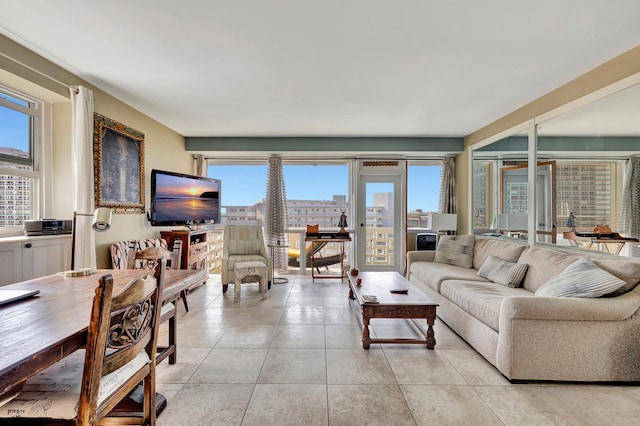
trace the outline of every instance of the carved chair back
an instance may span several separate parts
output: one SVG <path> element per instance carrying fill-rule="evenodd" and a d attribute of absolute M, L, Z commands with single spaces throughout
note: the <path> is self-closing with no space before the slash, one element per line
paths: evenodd
<path fill-rule="evenodd" d="M 155 366 L 158 326 L 166 260 L 158 259 L 154 274 L 141 277 L 128 283 L 124 289 L 113 296 L 113 279 L 110 273 L 100 278 L 94 299 L 88 332 L 82 386 L 78 409 L 78 424 L 94 424 L 96 420 L 107 414 L 142 381 L 144 390 L 144 403 L 143 416 L 148 424 L 154 422 L 150 419 L 155 419 Z M 102 377 L 126 365 L 140 355 L 147 361 L 142 367 L 132 373 L 124 384 L 98 406 L 100 383 Z"/>

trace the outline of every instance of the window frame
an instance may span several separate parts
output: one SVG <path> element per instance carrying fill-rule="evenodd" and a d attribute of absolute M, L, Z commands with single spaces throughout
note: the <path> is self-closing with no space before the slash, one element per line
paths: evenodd
<path fill-rule="evenodd" d="M 0 92 L 8 96 L 27 103 L 29 107 L 25 107 L 0 98 L 0 105 L 29 115 L 29 158 L 0 154 L 0 162 L 10 163 L 16 165 L 30 167 L 30 171 L 7 166 L 0 166 L 0 175 L 5 175 L 21 177 L 31 179 L 31 194 L 30 219 L 38 219 L 47 215 L 50 211 L 51 197 L 52 189 L 44 186 L 52 181 L 51 160 L 51 123 L 52 109 L 50 104 L 38 98 L 6 85 L 0 84 Z M 0 228 L 0 237 L 24 234 L 24 226 L 5 226 Z"/>

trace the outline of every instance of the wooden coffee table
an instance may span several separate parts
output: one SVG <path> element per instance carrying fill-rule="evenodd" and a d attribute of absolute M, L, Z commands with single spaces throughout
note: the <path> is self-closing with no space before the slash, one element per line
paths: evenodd
<path fill-rule="evenodd" d="M 433 328 L 436 316 L 436 309 L 437 305 L 434 301 L 397 272 L 361 272 L 356 276 L 349 274 L 349 299 L 356 299 L 361 306 L 363 334 L 362 341 L 363 349 L 369 349 L 371 343 L 425 344 L 429 350 L 434 348 L 436 342 Z M 426 339 L 390 338 L 370 338 L 369 326 L 371 318 L 395 318 L 412 320 Z M 362 295 L 374 295 L 379 299 L 377 303 L 365 301 Z M 395 294 L 390 292 L 391 289 L 408 289 L 407 294 Z M 426 319 L 427 325 L 426 331 L 415 319 Z M 357 284 L 357 278 L 361 278 L 361 285 Z"/>

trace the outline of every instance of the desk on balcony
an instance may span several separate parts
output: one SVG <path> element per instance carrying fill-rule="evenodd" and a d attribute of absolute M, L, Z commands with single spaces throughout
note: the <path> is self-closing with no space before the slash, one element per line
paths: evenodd
<path fill-rule="evenodd" d="M 635 242 L 639 242 L 638 238 L 629 238 L 620 236 L 618 233 L 602 233 L 571 231 L 565 231 L 563 234 L 563 238 L 569 241 L 571 245 L 578 246 L 588 249 L 592 248 L 595 244 L 599 250 L 612 253 L 618 255 L 626 243 Z M 613 250 L 610 250 L 608 244 L 615 244 Z"/>
<path fill-rule="evenodd" d="M 311 261 L 312 281 L 315 281 L 316 278 L 320 279 L 333 278 L 340 278 L 342 282 L 345 274 L 344 267 L 344 263 L 345 251 L 344 244 L 352 240 L 349 234 L 331 233 L 327 233 L 321 232 L 321 233 L 312 235 L 308 234 L 305 238 L 305 242 L 318 243 L 339 243 L 340 249 L 339 257 L 340 269 L 340 275 L 338 276 L 331 274 L 325 274 L 315 273 L 317 261 L 323 259 L 318 259 L 314 256 L 311 256 Z"/>

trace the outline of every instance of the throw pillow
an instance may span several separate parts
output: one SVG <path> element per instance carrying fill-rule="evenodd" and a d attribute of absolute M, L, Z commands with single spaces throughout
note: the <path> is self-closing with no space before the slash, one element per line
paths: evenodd
<path fill-rule="evenodd" d="M 499 284 L 514 288 L 519 287 L 525 275 L 528 268 L 528 264 L 522 263 L 514 263 L 506 261 L 495 256 L 488 256 L 481 268 L 477 273 L 477 275 Z"/>
<path fill-rule="evenodd" d="M 449 264 L 469 268 L 471 268 L 473 263 L 473 252 L 475 240 L 475 235 L 462 235 L 460 236 L 441 236 L 435 253 L 434 262 Z"/>
<path fill-rule="evenodd" d="M 595 265 L 589 258 L 581 258 L 567 267 L 563 272 L 552 278 L 535 292 L 535 296 L 558 297 L 576 297 L 591 298 L 599 297 L 612 292 L 624 286 L 625 282 Z"/>

